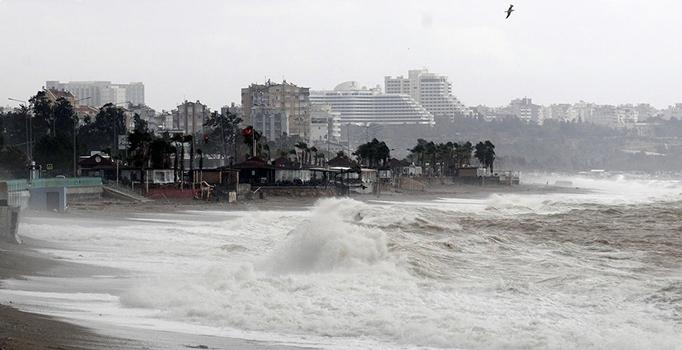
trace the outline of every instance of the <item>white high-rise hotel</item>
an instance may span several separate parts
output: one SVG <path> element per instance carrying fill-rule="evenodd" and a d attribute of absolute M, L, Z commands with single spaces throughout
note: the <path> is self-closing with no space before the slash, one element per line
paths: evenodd
<path fill-rule="evenodd" d="M 339 124 L 374 125 L 434 125 L 434 117 L 407 94 L 388 94 L 382 93 L 380 87 L 372 89 L 362 88 L 355 81 L 350 81 L 339 84 L 331 91 L 313 91 L 310 95 L 310 100 L 313 105 L 329 105 L 333 112 L 339 113 Z"/>
<path fill-rule="evenodd" d="M 388 94 L 405 94 L 409 95 L 417 102 L 433 115 L 436 120 L 441 119 L 453 120 L 457 116 L 469 115 L 469 111 L 456 97 L 452 95 L 452 89 L 451 84 L 446 76 L 428 72 L 425 68 L 420 70 L 409 70 L 407 78 L 400 76 L 394 78 L 390 76 L 385 76 L 385 92 Z"/>

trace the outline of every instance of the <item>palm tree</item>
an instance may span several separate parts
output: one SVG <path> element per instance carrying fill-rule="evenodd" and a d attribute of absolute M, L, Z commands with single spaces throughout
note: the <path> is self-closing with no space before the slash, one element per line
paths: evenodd
<path fill-rule="evenodd" d="M 492 145 L 492 142 L 488 140 L 487 139 L 484 143 L 486 150 L 486 156 L 487 164 L 490 168 L 491 173 L 495 172 L 494 171 L 493 165 L 495 160 L 496 155 L 495 152 L 495 147 L 493 143 Z"/>
<path fill-rule="evenodd" d="M 495 146 L 488 139 L 484 142 L 479 142 L 476 146 L 475 156 L 483 166 L 490 169 L 492 174 L 494 170 L 493 166 L 496 155 L 495 154 Z"/>
<path fill-rule="evenodd" d="M 312 154 L 312 158 L 314 159 L 314 165 L 317 166 L 318 150 L 315 146 L 314 146 L 309 149 Z"/>
<path fill-rule="evenodd" d="M 426 141 L 422 139 L 418 139 L 417 141 L 417 145 L 409 151 L 413 154 L 416 155 L 417 161 L 418 164 L 423 167 L 425 163 L 424 156 L 424 155 L 426 151 L 426 147 L 427 141 Z"/>
<path fill-rule="evenodd" d="M 475 147 L 475 151 L 474 155 L 479 162 L 479 163 L 485 167 L 487 167 L 486 159 L 487 159 L 486 151 L 486 147 L 484 143 L 482 142 L 478 142 Z"/>
<path fill-rule="evenodd" d="M 306 165 L 307 163 L 307 155 L 309 150 L 308 145 L 304 142 L 299 142 L 295 144 L 294 147 L 301 150 L 301 163 L 302 165 Z"/>
<path fill-rule="evenodd" d="M 429 141 L 425 146 L 425 154 L 430 157 L 430 165 L 433 172 L 435 172 L 436 162 L 436 147 L 434 143 L 435 142 Z"/>
<path fill-rule="evenodd" d="M 471 155 L 473 151 L 473 146 L 471 142 L 468 141 L 463 144 L 458 146 L 457 149 L 457 157 L 459 162 L 459 166 L 461 167 L 470 165 Z"/>
<path fill-rule="evenodd" d="M 269 161 L 271 157 L 269 156 L 271 156 L 270 152 L 270 148 L 268 144 L 264 144 L 262 147 L 265 152 L 266 156 L 266 161 Z"/>

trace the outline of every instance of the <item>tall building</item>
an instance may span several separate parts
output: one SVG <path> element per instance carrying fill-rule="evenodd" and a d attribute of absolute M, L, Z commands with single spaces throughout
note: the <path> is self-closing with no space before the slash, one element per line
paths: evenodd
<path fill-rule="evenodd" d="M 289 117 L 287 112 L 277 108 L 272 108 L 264 106 L 253 106 L 250 111 L 252 121 L 250 125 L 251 125 L 264 136 L 269 140 L 276 140 L 281 136 L 285 134 L 289 134 Z"/>
<path fill-rule="evenodd" d="M 227 112 L 229 112 L 236 115 L 241 119 L 242 119 L 242 125 L 243 123 L 243 114 L 241 106 L 236 105 L 233 101 L 230 105 L 226 105 L 222 107 L 220 112 L 223 116 L 227 114 Z"/>
<path fill-rule="evenodd" d="M 313 91 L 310 97 L 311 105 L 329 105 L 332 112 L 339 113 L 339 124 L 392 125 L 411 124 L 434 125 L 434 116 L 407 94 L 388 94 L 382 93 L 379 87 L 371 89 L 360 88 L 356 82 L 350 81 L 338 85 L 331 91 Z"/>
<path fill-rule="evenodd" d="M 177 130 L 181 130 L 184 134 L 197 136 L 199 134 L 204 132 L 204 124 L 208 119 L 210 115 L 210 112 L 208 107 L 197 100 L 196 102 L 187 101 L 177 106 L 177 109 L 173 111 L 173 128 Z"/>
<path fill-rule="evenodd" d="M 682 119 L 682 103 L 678 103 L 669 106 L 663 111 L 662 115 L 664 119 L 672 119 L 670 118 Z"/>
<path fill-rule="evenodd" d="M 532 99 L 525 97 L 520 99 L 515 99 L 511 101 L 508 108 L 509 112 L 524 121 L 541 122 L 542 119 L 541 106 L 532 103 Z"/>
<path fill-rule="evenodd" d="M 341 136 L 340 113 L 332 111 L 331 106 L 326 104 L 313 104 L 311 107 L 311 142 L 335 142 L 339 141 Z"/>
<path fill-rule="evenodd" d="M 385 76 L 385 90 L 387 94 L 405 94 L 411 96 L 414 100 L 420 104 L 437 119 L 453 120 L 457 116 L 467 116 L 472 113 L 452 94 L 452 87 L 447 76 L 428 72 L 425 68 L 420 70 L 409 70 L 407 79 L 402 76 L 395 77 Z"/>
<path fill-rule="evenodd" d="M 79 104 L 85 106 L 97 107 L 98 108 L 107 103 L 118 104 L 129 103 L 135 105 L 144 104 L 144 85 L 140 82 L 135 82 L 127 84 L 116 84 L 109 81 L 73 81 L 69 82 L 51 81 L 46 81 L 46 88 L 51 89 L 68 91 L 75 96 L 76 100 L 79 100 Z"/>
<path fill-rule="evenodd" d="M 271 141 L 285 133 L 289 135 L 296 135 L 306 140 L 310 139 L 310 93 L 309 88 L 299 87 L 293 84 L 284 81 L 280 84 L 268 81 L 264 84 L 252 84 L 247 88 L 242 88 L 242 109 L 244 124 L 248 125 L 252 125 L 258 129 L 255 124 L 259 121 L 263 122 L 263 117 L 267 118 L 271 121 L 279 116 L 286 116 L 287 121 L 285 129 L 285 123 L 272 123 L 272 125 L 278 125 L 276 138 L 271 138 Z M 256 120 L 254 117 L 258 115 L 262 119 Z M 272 114 L 272 118 L 267 116 Z"/>

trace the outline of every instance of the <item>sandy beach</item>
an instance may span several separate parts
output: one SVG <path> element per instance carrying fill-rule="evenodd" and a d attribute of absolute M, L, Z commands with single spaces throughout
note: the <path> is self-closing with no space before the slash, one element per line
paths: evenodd
<path fill-rule="evenodd" d="M 10 350 L 15 349 L 39 350 L 48 349 L 144 349 L 142 345 L 131 340 L 104 336 L 96 333 L 84 327 L 38 314 L 23 312 L 14 308 L 12 300 L 0 300 L 0 349 Z M 31 248 L 40 245 L 35 241 L 29 240 L 23 245 L 0 243 L 0 279 L 4 280 L 9 278 L 20 279 L 24 276 L 58 276 L 79 275 L 91 273 L 95 270 L 89 267 L 56 260 L 35 252 Z"/>
<path fill-rule="evenodd" d="M 129 328 L 93 322 L 85 324 L 81 321 L 64 320 L 18 310 L 12 300 L 0 300 L 0 349 L 178 349 L 199 348 L 226 349 L 292 349 L 293 347 L 247 340 Z M 72 205 L 67 213 L 59 214 L 45 212 L 27 211 L 22 214 L 24 222 L 39 222 L 53 218 L 94 219 L 123 220 L 140 213 L 168 213 L 205 210 L 219 211 L 244 210 L 302 210 L 315 204 L 319 198 L 299 197 L 270 197 L 263 200 L 242 201 L 236 204 L 203 202 L 190 200 L 181 202 L 158 201 L 136 204 L 106 199 Z M 83 277 L 99 275 L 126 275 L 126 271 L 104 267 L 70 262 L 36 251 L 43 249 L 61 249 L 56 243 L 26 238 L 23 245 L 0 243 L 0 280 L 21 279 L 25 276 L 50 277 Z M 353 195 L 353 199 L 362 201 L 387 200 L 395 201 L 426 200 L 442 197 L 481 198 L 494 193 L 522 193 L 579 192 L 584 190 L 533 185 L 481 187 L 473 186 L 432 185 L 425 192 L 386 192 L 379 195 Z"/>

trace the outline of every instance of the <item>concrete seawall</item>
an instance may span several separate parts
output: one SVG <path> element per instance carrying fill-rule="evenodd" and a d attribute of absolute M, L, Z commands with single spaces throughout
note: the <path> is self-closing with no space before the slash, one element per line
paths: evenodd
<path fill-rule="evenodd" d="M 21 240 L 18 235 L 19 215 L 20 209 L 16 207 L 0 206 L 0 241 L 20 244 Z"/>
<path fill-rule="evenodd" d="M 94 200 L 101 199 L 103 191 L 102 186 L 80 186 L 78 187 L 67 187 L 66 191 L 67 195 L 67 202 L 74 202 Z"/>
<path fill-rule="evenodd" d="M 336 195 L 336 192 L 334 188 L 303 187 L 285 186 L 274 186 L 272 187 L 261 187 L 257 192 L 262 192 L 267 196 L 278 196 L 301 197 L 331 197 Z"/>

